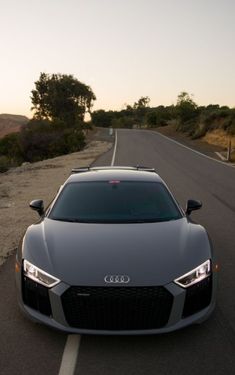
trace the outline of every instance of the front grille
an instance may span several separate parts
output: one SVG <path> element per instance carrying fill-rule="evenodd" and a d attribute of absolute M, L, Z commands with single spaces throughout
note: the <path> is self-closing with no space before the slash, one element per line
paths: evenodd
<path fill-rule="evenodd" d="M 62 296 L 62 302 L 65 316 L 68 323 L 71 327 L 84 329 L 105 330 L 135 330 L 161 328 L 167 324 L 171 310 L 173 301 L 173 296 L 163 287 L 82 287 L 72 286 Z"/>
<path fill-rule="evenodd" d="M 188 288 L 187 287 L 186 294 L 185 302 L 184 306 L 183 315 L 184 318 L 189 316 L 205 308 L 209 305 L 211 301 L 212 289 L 212 276 L 208 277 L 202 281 Z"/>
<path fill-rule="evenodd" d="M 49 299 L 48 288 L 47 288 L 40 284 L 32 280 L 25 276 L 23 276 L 22 285 L 23 300 L 26 305 L 34 309 L 39 311 L 39 312 L 48 316 L 50 316 L 52 312 L 51 311 L 51 307 Z"/>

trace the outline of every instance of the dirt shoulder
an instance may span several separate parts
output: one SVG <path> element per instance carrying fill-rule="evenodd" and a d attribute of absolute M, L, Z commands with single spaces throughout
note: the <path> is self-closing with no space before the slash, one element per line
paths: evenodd
<path fill-rule="evenodd" d="M 0 265 L 4 262 L 7 257 L 12 253 L 17 246 L 22 235 L 27 227 L 38 219 L 38 215 L 30 209 L 28 205 L 31 200 L 36 199 L 43 199 L 46 207 L 53 198 L 59 187 L 65 180 L 69 176 L 70 172 L 73 167 L 80 167 L 89 165 L 102 154 L 108 151 L 112 146 L 112 142 L 98 140 L 91 140 L 87 147 L 82 151 L 22 166 L 9 171 L 0 175 Z"/>

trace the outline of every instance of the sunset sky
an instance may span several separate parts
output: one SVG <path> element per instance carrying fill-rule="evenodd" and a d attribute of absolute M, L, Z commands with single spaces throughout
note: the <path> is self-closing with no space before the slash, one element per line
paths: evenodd
<path fill-rule="evenodd" d="M 235 107 L 235 0 L 0 0 L 0 43 L 1 48 L 0 69 L 0 113 L 12 113 L 32 116 L 30 94 L 41 72 L 71 74 L 92 88 L 97 97 L 94 109 L 122 109 L 125 103 L 132 104 L 142 96 L 150 96 L 151 106 L 176 104 L 177 95 L 183 90 L 195 95 L 194 100 L 200 105 L 217 104 Z"/>

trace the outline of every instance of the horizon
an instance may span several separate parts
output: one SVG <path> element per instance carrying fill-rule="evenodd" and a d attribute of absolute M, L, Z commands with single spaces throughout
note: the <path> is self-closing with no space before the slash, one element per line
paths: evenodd
<path fill-rule="evenodd" d="M 181 0 L 177 2 L 170 0 L 163 1 L 157 0 L 122 0 L 110 3 L 110 0 L 67 0 L 55 1 L 41 0 L 40 4 L 35 0 L 10 0 L 6 3 L 2 3 L 0 28 L 2 37 L 2 56 L 0 64 L 0 113 L 15 114 L 32 117 L 30 94 L 41 72 L 71 74 L 80 81 L 91 87 L 97 98 L 94 104 L 93 110 L 122 110 L 126 104 L 133 105 L 142 95 L 151 98 L 150 107 L 175 105 L 180 92 L 185 91 L 193 95 L 194 101 L 200 106 L 214 104 L 235 108 L 235 53 L 232 47 L 235 35 L 235 25 L 232 18 L 235 13 L 235 3 L 231 0 L 220 1 L 208 0 Z"/>
<path fill-rule="evenodd" d="M 22 115 L 22 113 L 8 112 L 8 113 L 6 112 L 0 113 L 0 116 L 4 115 L 8 116 L 9 115 L 27 117 L 29 120 L 33 118 L 33 111 L 31 111 L 28 115 L 23 113 Z M 108 111 L 119 112 L 125 109 L 125 104 L 129 104 L 132 105 L 135 103 L 126 103 L 122 106 L 123 107 L 118 109 L 108 108 L 109 109 L 100 108 L 92 109 L 91 113 L 92 112 L 102 110 Z M 220 107 L 227 107 L 231 109 L 235 109 L 235 105 L 234 107 L 227 106 L 226 104 L 221 105 L 218 103 L 210 103 L 206 105 L 200 105 L 197 103 L 196 103 L 198 107 L 206 107 L 210 105 L 217 105 Z M 156 106 L 152 106 L 151 103 L 151 97 L 150 99 L 150 104 L 147 106 L 150 108 L 157 108 L 158 106 L 162 106 L 166 107 L 171 106 L 171 105 L 176 106 L 176 102 L 171 104 L 163 105 L 164 104 L 159 104 Z M 85 117 L 90 116 L 88 115 L 90 114 L 86 113 Z M 195 99 L 193 96 L 193 100 Z M 86 118 L 85 121 L 87 121 Z"/>

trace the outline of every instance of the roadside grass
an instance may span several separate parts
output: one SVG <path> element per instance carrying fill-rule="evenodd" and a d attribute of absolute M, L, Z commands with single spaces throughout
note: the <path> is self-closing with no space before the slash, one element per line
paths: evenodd
<path fill-rule="evenodd" d="M 231 140 L 231 145 L 234 150 L 235 148 L 235 136 L 229 136 L 224 130 L 220 129 L 218 129 L 211 131 L 207 132 L 207 133 L 201 140 L 206 142 L 210 144 L 213 144 L 219 146 L 224 147 L 224 149 L 227 149 L 229 141 L 230 138 Z"/>

